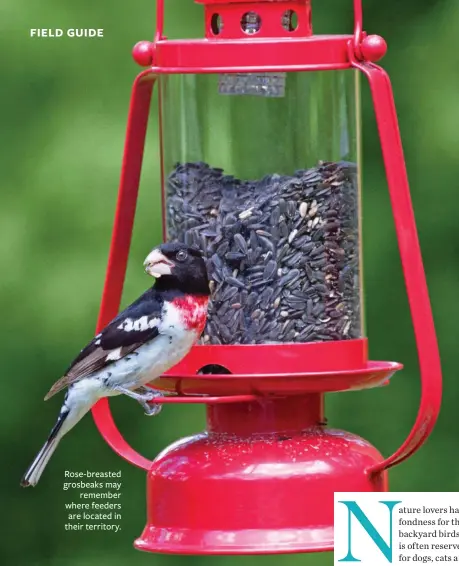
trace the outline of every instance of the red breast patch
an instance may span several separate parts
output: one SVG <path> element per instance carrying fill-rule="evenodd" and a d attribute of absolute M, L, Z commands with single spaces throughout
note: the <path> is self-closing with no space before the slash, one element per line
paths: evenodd
<path fill-rule="evenodd" d="M 200 336 L 204 330 L 207 318 L 207 309 L 209 298 L 207 297 L 194 297 L 189 295 L 187 296 L 178 298 L 173 300 L 172 303 L 180 311 L 184 326 L 189 330 L 193 330 Z"/>

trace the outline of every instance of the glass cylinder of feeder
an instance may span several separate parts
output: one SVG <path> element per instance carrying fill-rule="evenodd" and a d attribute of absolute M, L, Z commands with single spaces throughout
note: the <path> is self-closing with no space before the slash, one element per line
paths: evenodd
<path fill-rule="evenodd" d="M 300 343 L 357 339 L 363 336 L 362 308 L 360 214 L 360 132 L 358 75 L 353 69 L 331 72 L 235 74 L 177 74 L 160 76 L 162 134 L 163 188 L 167 238 L 199 246 L 207 257 L 213 295 L 207 328 L 200 342 L 210 344 Z"/>

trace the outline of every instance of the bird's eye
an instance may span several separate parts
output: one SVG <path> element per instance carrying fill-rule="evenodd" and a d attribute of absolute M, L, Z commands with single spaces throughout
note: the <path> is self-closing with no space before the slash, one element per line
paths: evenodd
<path fill-rule="evenodd" d="M 178 261 L 182 261 L 186 260 L 188 254 L 187 253 L 185 250 L 181 250 L 176 253 L 176 258 Z"/>

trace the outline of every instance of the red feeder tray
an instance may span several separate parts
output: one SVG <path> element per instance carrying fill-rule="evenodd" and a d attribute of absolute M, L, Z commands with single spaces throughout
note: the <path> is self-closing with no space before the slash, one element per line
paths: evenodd
<path fill-rule="evenodd" d="M 169 371 L 154 385 L 157 389 L 181 395 L 221 395 L 225 396 L 253 394 L 262 396 L 271 395 L 287 395 L 316 392 L 320 393 L 365 389 L 385 385 L 395 371 L 401 369 L 402 365 L 395 362 L 368 362 L 366 358 L 367 340 L 357 340 L 300 344 L 205 346 L 196 346 L 184 360 Z M 205 366 L 224 368 L 226 375 L 198 375 Z"/>
<path fill-rule="evenodd" d="M 155 388 L 164 391 L 176 393 L 180 395 L 217 395 L 222 396 L 245 395 L 251 394 L 260 396 L 301 394 L 307 392 L 334 392 L 367 389 L 385 385 L 392 375 L 404 366 L 395 362 L 369 362 L 366 368 L 353 371 L 320 372 L 279 374 L 243 374 L 229 375 L 211 374 L 199 376 L 193 375 L 170 375 L 161 378 L 160 382 L 155 383 Z"/>

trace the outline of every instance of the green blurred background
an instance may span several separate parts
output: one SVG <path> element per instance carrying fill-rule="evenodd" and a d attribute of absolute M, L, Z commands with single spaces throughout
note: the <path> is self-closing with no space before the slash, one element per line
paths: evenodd
<path fill-rule="evenodd" d="M 332 555 L 273 557 L 193 557 L 153 556 L 132 550 L 132 540 L 139 535 L 145 524 L 145 474 L 125 463 L 104 444 L 89 415 L 64 441 L 36 489 L 20 489 L 19 479 L 54 423 L 62 398 L 58 396 L 45 404 L 42 397 L 93 333 L 103 282 L 117 191 L 131 83 L 139 70 L 131 59 L 130 50 L 137 41 L 153 37 L 155 8 L 153 0 L 126 2 L 76 2 L 5 0 L 0 4 L 1 126 L 0 174 L 1 186 L 0 226 L 2 387 L 0 421 L 2 451 L 0 477 L 2 527 L 0 537 L 2 564 L 16 566 L 162 565 L 197 564 L 260 566 L 278 564 L 332 565 Z M 456 453 L 458 385 L 452 368 L 457 344 L 456 327 L 459 241 L 457 233 L 459 118 L 459 52 L 456 47 L 459 18 L 458 0 L 364 0 L 366 31 L 383 35 L 390 46 L 383 63 L 392 78 L 430 292 L 441 350 L 446 394 L 441 417 L 431 439 L 416 456 L 390 473 L 391 489 L 413 491 L 456 491 L 459 487 L 459 457 Z M 362 81 L 364 124 L 364 217 L 366 312 L 371 358 L 403 361 L 406 369 L 394 378 L 389 388 L 358 393 L 330 395 L 327 402 L 330 424 L 361 434 L 388 455 L 397 447 L 411 428 L 419 402 L 418 364 L 368 86 Z M 64 502 L 73 499 L 62 488 L 64 469 L 123 470 L 123 517 L 121 533 L 64 532 Z M 168 407 L 157 419 L 146 419 L 135 402 L 117 398 L 112 403 L 115 419 L 128 440 L 149 458 L 176 439 L 202 429 L 205 420 L 202 407 Z M 160 240 L 157 130 L 155 114 L 149 137 L 130 264 L 123 303 L 131 302 L 150 282 L 139 266 L 147 251 Z M 167 0 L 166 30 L 170 38 L 202 35 L 202 8 L 189 0 Z M 352 0 L 315 0 L 314 23 L 315 32 L 349 32 L 352 28 Z M 29 39 L 29 28 L 104 28 L 104 39 Z"/>

